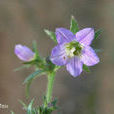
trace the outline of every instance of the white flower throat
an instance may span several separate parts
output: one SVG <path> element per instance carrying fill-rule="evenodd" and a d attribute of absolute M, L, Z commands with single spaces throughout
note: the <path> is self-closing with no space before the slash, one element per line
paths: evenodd
<path fill-rule="evenodd" d="M 71 58 L 75 56 L 80 56 L 82 51 L 83 47 L 80 43 L 79 45 L 79 42 L 74 41 L 66 44 L 65 45 L 65 50 L 68 57 Z"/>

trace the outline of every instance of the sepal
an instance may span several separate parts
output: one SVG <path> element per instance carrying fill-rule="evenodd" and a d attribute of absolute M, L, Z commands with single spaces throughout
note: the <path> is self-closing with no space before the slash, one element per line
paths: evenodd
<path fill-rule="evenodd" d="M 46 29 L 44 29 L 44 31 L 56 44 L 57 42 L 55 33 L 50 31 Z"/>
<path fill-rule="evenodd" d="M 103 31 L 102 29 L 98 29 L 95 33 L 95 39 L 94 37 L 95 41 L 100 35 Z"/>
<path fill-rule="evenodd" d="M 87 72 L 90 72 L 90 70 L 88 66 L 84 64 L 83 65 L 83 70 Z"/>
<path fill-rule="evenodd" d="M 78 24 L 73 15 L 71 18 L 70 31 L 75 34 L 77 34 L 75 33 L 79 31 Z"/>

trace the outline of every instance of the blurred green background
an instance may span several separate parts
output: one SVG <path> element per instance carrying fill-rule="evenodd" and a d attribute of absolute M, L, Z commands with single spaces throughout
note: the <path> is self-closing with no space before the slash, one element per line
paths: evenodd
<path fill-rule="evenodd" d="M 95 47 L 104 50 L 98 54 L 101 61 L 97 66 L 91 67 L 91 73 L 87 73 L 83 72 L 78 78 L 74 78 L 66 71 L 65 67 L 63 68 L 57 73 L 54 88 L 53 96 L 59 98 L 58 104 L 61 108 L 58 110 L 59 114 L 114 114 L 114 51 L 113 53 L 114 48 L 114 0 L 0 0 L 0 104 L 6 104 L 10 107 L 7 109 L 0 109 L 0 114 L 10 114 L 10 110 L 12 110 L 18 114 L 25 114 L 25 111 L 23 110 L 21 104 L 17 101 L 20 99 L 27 103 L 35 96 L 36 101 L 34 102 L 37 104 L 42 104 L 42 96 L 45 92 L 47 81 L 45 76 L 40 77 L 34 81 L 31 87 L 31 95 L 30 99 L 25 99 L 25 86 L 21 84 L 25 78 L 31 73 L 33 72 L 33 69 L 27 69 L 17 72 L 12 71 L 23 64 L 14 54 L 14 46 L 17 44 L 21 44 L 26 45 L 31 48 L 32 46 L 32 41 L 35 40 L 37 41 L 39 51 L 42 56 L 50 55 L 52 49 L 55 45 L 53 41 L 44 33 L 43 29 L 49 29 L 53 31 L 58 27 L 62 27 L 69 28 L 71 15 L 74 15 L 77 20 L 79 24 L 81 29 L 85 27 L 93 27 L 96 29 L 103 28 L 103 32 L 101 36 L 97 40 L 93 42 L 93 47 Z M 58 114 L 56 111 L 52 114 Z"/>

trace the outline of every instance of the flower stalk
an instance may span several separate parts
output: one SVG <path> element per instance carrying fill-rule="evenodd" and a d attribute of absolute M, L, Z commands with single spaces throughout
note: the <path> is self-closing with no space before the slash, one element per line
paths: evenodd
<path fill-rule="evenodd" d="M 53 72 L 54 73 L 50 73 L 48 76 L 48 82 L 47 87 L 46 98 L 46 102 L 45 106 L 47 106 L 51 101 L 53 88 L 54 81 L 55 77 L 55 73 Z"/>

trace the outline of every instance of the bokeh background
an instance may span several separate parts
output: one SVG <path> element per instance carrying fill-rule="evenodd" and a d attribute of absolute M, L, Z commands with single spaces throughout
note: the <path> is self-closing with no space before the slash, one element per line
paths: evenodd
<path fill-rule="evenodd" d="M 98 48 L 102 50 L 102 52 L 98 53 L 101 61 L 97 66 L 91 67 L 91 72 L 87 73 L 83 72 L 79 77 L 75 78 L 71 77 L 69 73 L 63 68 L 57 73 L 54 88 L 53 96 L 59 98 L 58 104 L 61 109 L 58 110 L 59 114 L 114 114 L 114 52 L 114 7 L 114 0 L 0 0 L 0 104 L 6 104 L 10 107 L 7 109 L 0 109 L 0 114 L 10 114 L 10 110 L 12 110 L 17 114 L 25 114 L 25 111 L 23 110 L 21 104 L 17 101 L 20 99 L 27 103 L 35 96 L 35 104 L 42 104 L 42 96 L 45 92 L 47 81 L 45 75 L 35 80 L 32 85 L 30 90 L 31 94 L 29 99 L 25 99 L 25 86 L 21 84 L 25 78 L 31 73 L 33 72 L 33 69 L 25 69 L 14 73 L 14 69 L 22 65 L 22 63 L 14 54 L 14 48 L 16 44 L 21 44 L 26 45 L 31 48 L 32 46 L 32 41 L 36 40 L 38 45 L 38 49 L 41 55 L 44 56 L 50 55 L 52 49 L 55 45 L 53 41 L 44 33 L 43 29 L 47 28 L 53 31 L 58 27 L 62 27 L 69 28 L 70 19 L 71 15 L 74 15 L 78 22 L 80 27 L 80 29 L 86 27 L 93 27 L 96 29 L 103 28 L 103 32 L 101 36 L 97 40 L 93 42 L 93 47 Z M 52 114 L 58 114 L 56 111 Z"/>

